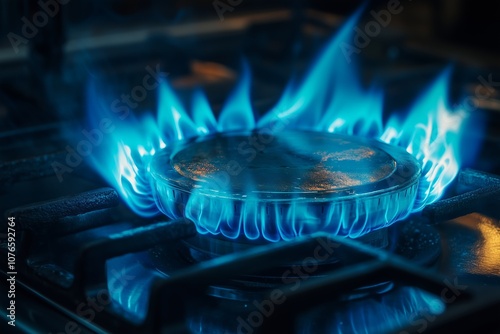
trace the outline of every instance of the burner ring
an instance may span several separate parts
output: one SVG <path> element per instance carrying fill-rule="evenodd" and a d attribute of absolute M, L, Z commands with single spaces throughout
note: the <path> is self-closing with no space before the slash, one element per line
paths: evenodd
<path fill-rule="evenodd" d="M 272 135 L 255 132 L 243 132 L 220 133 L 177 143 L 157 153 L 150 164 L 155 199 L 160 210 L 171 218 L 185 217 L 194 221 L 200 233 L 218 235 L 232 239 L 271 241 L 287 240 L 297 236 L 322 231 L 354 238 L 402 219 L 410 213 L 417 194 L 418 182 L 421 170 L 417 161 L 403 149 L 371 139 L 327 133 L 303 131 L 287 131 Z"/>

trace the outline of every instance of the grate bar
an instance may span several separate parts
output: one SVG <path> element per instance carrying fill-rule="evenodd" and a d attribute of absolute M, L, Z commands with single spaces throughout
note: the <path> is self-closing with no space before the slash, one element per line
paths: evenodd
<path fill-rule="evenodd" d="M 30 230 L 39 233 L 51 228 L 53 224 L 57 224 L 58 220 L 66 217 L 79 215 L 98 210 L 114 207 L 119 204 L 119 200 L 118 195 L 114 189 L 105 187 L 71 196 L 63 197 L 47 201 L 35 203 L 25 206 L 15 208 L 8 211 L 6 215 L 16 217 L 16 221 L 20 222 L 20 227 L 25 230 Z"/>
<path fill-rule="evenodd" d="M 152 224 L 135 228 L 110 235 L 102 239 L 97 240 L 83 248 L 78 257 L 75 272 L 75 279 L 73 286 L 78 294 L 83 294 L 97 287 L 105 285 L 107 281 L 105 265 L 107 260 L 118 256 L 145 250 L 164 242 L 175 240 L 192 236 L 196 233 L 196 229 L 193 223 L 183 219 L 166 222 L 159 222 Z"/>
<path fill-rule="evenodd" d="M 433 203 L 424 208 L 422 215 L 428 219 L 433 224 L 462 216 L 474 212 L 484 210 L 487 206 L 496 201 L 500 198 L 500 179 L 492 175 L 471 169 L 465 169 L 458 175 L 459 184 L 465 186 L 475 188 L 459 195 Z"/>

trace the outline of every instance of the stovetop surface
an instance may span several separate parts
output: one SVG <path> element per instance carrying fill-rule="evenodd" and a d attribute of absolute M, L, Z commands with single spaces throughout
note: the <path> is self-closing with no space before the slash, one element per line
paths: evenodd
<path fill-rule="evenodd" d="M 83 162 L 61 182 L 54 173 L 51 162 L 64 161 L 68 130 L 79 124 L 83 116 L 80 104 L 84 96 L 83 69 L 74 67 L 76 56 L 64 64 L 61 77 L 47 76 L 51 94 L 30 94 L 38 82 L 22 83 L 26 76 L 19 76 L 8 89 L 2 85 L 0 141 L 0 212 L 4 213 L 2 225 L 9 223 L 7 217 L 15 217 L 17 249 L 16 313 L 17 329 L 23 332 L 124 332 L 134 330 L 193 332 L 273 331 L 277 328 L 302 332 L 390 332 L 405 328 L 410 332 L 437 331 L 443 328 L 464 329 L 498 324 L 500 277 L 500 211 L 497 206 L 500 189 L 500 161 L 495 154 L 500 148 L 498 109 L 482 100 L 485 107 L 476 110 L 489 117 L 484 145 L 474 163 L 464 167 L 442 200 L 390 228 L 385 236 L 387 242 L 384 251 L 323 236 L 278 245 L 244 246 L 222 258 L 208 254 L 193 246 L 196 232 L 192 223 L 180 220 L 172 222 L 162 216 L 149 219 L 138 217 L 121 202 L 117 193 Z M 280 33 L 263 37 L 270 25 L 281 32 L 289 26 L 271 22 L 230 36 L 234 40 L 246 38 L 252 45 L 225 53 L 224 43 L 209 39 L 203 44 L 205 57 L 225 65 L 219 81 L 204 83 L 199 67 L 207 66 L 189 46 L 175 48 L 189 55 L 181 66 L 168 63 L 172 57 L 159 52 L 121 66 L 100 63 L 100 70 L 115 78 L 117 91 L 129 91 L 126 84 L 135 81 L 144 67 L 165 56 L 162 70 L 171 74 L 175 87 L 188 93 L 191 82 L 201 80 L 213 104 L 220 105 L 237 76 L 235 54 L 244 49 L 255 69 L 256 106 L 263 110 L 274 102 L 286 81 L 290 68 L 303 66 L 327 36 L 324 31 L 303 37 L 297 48 L 300 57 L 277 66 L 278 54 L 290 51 L 276 40 Z M 363 71 L 367 77 L 377 77 L 387 84 L 388 106 L 398 107 L 447 60 L 435 55 L 418 52 L 406 45 L 393 45 L 382 38 L 382 53 L 374 45 Z M 459 64 L 452 90 L 459 94 L 474 91 L 479 76 L 498 75 L 493 68 Z M 310 260 L 319 244 L 322 252 L 339 248 L 329 264 L 316 269 Z M 2 234 L 2 261 L 6 259 L 6 234 Z M 6 268 L 2 262 L 2 278 L 8 276 Z M 93 59 L 92 65 L 100 62 L 96 52 Z M 481 135 L 473 131 L 467 135 L 472 137 Z M 250 50 L 269 50 L 265 54 Z"/>

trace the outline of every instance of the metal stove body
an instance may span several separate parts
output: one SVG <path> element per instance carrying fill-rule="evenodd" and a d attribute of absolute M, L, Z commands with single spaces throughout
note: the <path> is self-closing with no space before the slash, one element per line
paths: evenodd
<path fill-rule="evenodd" d="M 234 200 L 232 213 L 248 219 L 246 238 L 235 235 L 230 220 L 214 222 L 211 216 L 222 216 L 215 209 L 201 219 L 199 210 L 185 211 L 189 198 L 206 174 L 233 160 L 235 138 L 248 138 L 248 132 L 217 135 L 177 145 L 156 156 L 152 168 L 157 206 L 170 216 L 140 217 L 89 166 L 85 159 L 78 160 L 68 151 L 67 130 L 83 117 L 85 82 L 89 69 L 77 64 L 91 64 L 116 79 L 118 90 L 131 92 L 147 71 L 152 79 L 161 72 L 168 72 L 180 93 L 203 84 L 214 106 L 221 104 L 237 73 L 237 54 L 244 53 L 256 60 L 255 107 L 264 110 L 274 103 L 291 68 L 301 67 L 337 25 L 341 18 L 327 4 L 257 2 L 246 8 L 225 3 L 218 10 L 195 2 L 175 10 L 159 1 L 126 3 L 102 2 L 96 21 L 103 34 L 88 38 L 81 30 L 85 9 L 81 3 L 58 5 L 61 11 L 20 51 L 1 58 L 0 117 L 6 121 L 0 128 L 0 206 L 2 217 L 1 261 L 2 293 L 10 289 L 8 226 L 15 229 L 15 327 L 8 325 L 9 310 L 2 304 L 2 328 L 27 333 L 119 333 L 123 332 L 180 333 L 388 333 L 462 331 L 498 332 L 500 304 L 500 179 L 498 103 L 498 87 L 477 82 L 477 77 L 499 78 L 499 66 L 482 57 L 476 67 L 466 60 L 457 65 L 458 78 L 453 88 L 458 94 L 485 89 L 488 95 L 475 96 L 478 112 L 491 118 L 486 129 L 471 129 L 470 137 L 485 131 L 486 140 L 475 163 L 462 169 L 441 200 L 411 214 L 420 167 L 412 157 L 384 143 L 327 134 L 285 133 L 245 169 L 239 183 L 231 183 L 231 191 L 201 187 L 205 201 L 198 206 L 219 208 L 228 195 Z M 442 53 L 421 44 L 407 46 L 389 31 L 370 42 L 366 72 L 379 74 L 387 83 L 389 104 L 397 106 L 443 64 Z M 325 223 L 320 229 L 296 229 L 282 217 Z M 279 155 L 286 170 L 259 170 L 266 160 Z M 309 215 L 272 215 L 295 206 L 309 204 Z M 363 205 L 366 215 L 340 219 L 341 213 L 354 205 Z M 138 25 L 112 30 L 106 25 L 109 16 Z M 18 7 L 3 3 L 7 12 L 36 13 L 36 4 Z M 389 184 L 385 176 L 405 167 L 405 178 Z M 331 149 L 331 141 L 346 144 L 352 155 Z M 154 99 L 149 93 L 134 110 L 147 109 Z M 151 12 L 164 13 L 144 30 L 144 17 L 151 18 Z M 63 182 L 54 168 L 54 163 L 68 166 Z M 249 200 L 245 179 L 258 177 Z M 271 230 L 255 223 L 264 218 L 276 225 Z M 389 222 L 404 219 L 389 226 L 376 225 L 382 215 Z M 183 12 L 204 19 L 183 21 Z M 398 210 L 387 210 L 390 201 L 401 203 Z M 64 19 L 79 23 L 63 30 Z M 292 52 L 297 53 L 289 63 L 281 60 Z M 306 137 L 291 143 L 286 138 Z M 153 65 L 161 58 L 161 71 Z M 348 225 L 354 218 L 360 228 Z M 307 166 L 307 176 L 299 166 Z M 336 179 L 335 186 L 325 180 Z"/>

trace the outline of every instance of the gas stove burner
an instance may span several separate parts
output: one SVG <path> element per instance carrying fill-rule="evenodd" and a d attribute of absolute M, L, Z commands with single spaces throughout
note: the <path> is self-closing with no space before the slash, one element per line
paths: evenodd
<path fill-rule="evenodd" d="M 198 234 L 192 237 L 182 240 L 181 243 L 187 251 L 188 262 L 200 262 L 216 258 L 222 256 L 239 252 L 246 251 L 258 245 L 251 243 L 219 238 L 214 238 L 210 236 Z M 389 228 L 384 229 L 379 229 L 366 234 L 358 238 L 357 241 L 378 249 L 387 249 L 389 245 Z M 338 260 L 335 256 L 331 256 L 327 262 L 337 262 Z M 295 263 L 283 263 L 283 265 L 292 265 Z"/>
<path fill-rule="evenodd" d="M 304 131 L 286 131 L 271 135 L 263 132 L 230 133 L 219 133 L 178 143 L 157 153 L 151 162 L 150 171 L 153 178 L 155 199 L 160 210 L 170 217 L 185 217 L 195 222 L 200 233 L 217 235 L 232 239 L 267 241 L 285 240 L 321 231 L 337 235 L 355 238 L 377 229 L 390 225 L 410 213 L 417 194 L 418 182 L 421 170 L 417 161 L 403 149 L 371 139 L 336 134 Z"/>
<path fill-rule="evenodd" d="M 357 241 L 402 257 L 409 261 L 420 266 L 429 268 L 435 265 L 441 254 L 441 241 L 439 233 L 434 226 L 428 225 L 421 220 L 407 219 L 404 224 L 397 224 L 363 235 Z M 189 268 L 192 264 L 205 262 L 225 255 L 238 253 L 257 246 L 228 240 L 223 240 L 202 235 L 197 235 L 174 243 L 157 245 L 149 251 L 149 256 L 145 263 L 162 275 L 168 278 L 169 272 Z M 287 271 L 291 279 L 300 278 L 300 274 L 288 272 L 290 268 L 304 267 L 304 259 L 299 259 L 295 262 L 289 262 L 285 260 L 279 265 L 251 275 L 243 275 L 236 277 L 222 285 L 215 285 L 210 287 L 209 294 L 218 298 L 245 301 L 262 299 L 268 290 L 279 287 L 283 282 L 283 276 Z M 359 260 L 339 248 L 332 256 L 322 261 L 318 261 L 316 269 L 312 272 L 308 272 L 308 277 L 322 277 L 335 270 L 339 270 Z M 394 281 L 381 280 L 377 283 L 361 287 L 341 297 L 346 300 L 352 300 L 382 294 L 392 289 Z"/>

